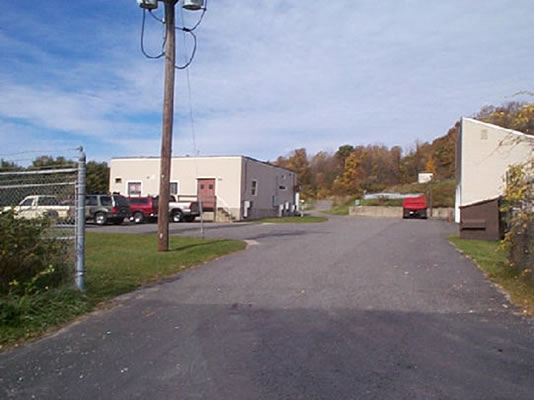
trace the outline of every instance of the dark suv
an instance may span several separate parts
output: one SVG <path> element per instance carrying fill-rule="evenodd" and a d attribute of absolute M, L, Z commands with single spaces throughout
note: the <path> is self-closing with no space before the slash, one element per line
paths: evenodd
<path fill-rule="evenodd" d="M 143 223 L 147 219 L 153 220 L 157 218 L 158 212 L 158 197 L 153 197 L 150 196 L 146 197 L 129 197 L 130 209 L 131 215 L 129 219 L 137 224 Z"/>
<path fill-rule="evenodd" d="M 92 194 L 86 196 L 85 213 L 86 220 L 92 221 L 99 225 L 104 225 L 108 222 L 116 224 L 121 224 L 125 218 L 130 217 L 130 205 L 126 197 L 120 195 L 100 194 Z"/>

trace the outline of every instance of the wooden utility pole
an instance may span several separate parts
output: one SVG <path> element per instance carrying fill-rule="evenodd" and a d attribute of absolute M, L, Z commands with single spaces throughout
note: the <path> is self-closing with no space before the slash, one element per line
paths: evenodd
<path fill-rule="evenodd" d="M 165 56 L 165 71 L 163 109 L 162 136 L 160 168 L 159 202 L 158 219 L 158 251 L 168 251 L 169 247 L 169 201 L 172 146 L 173 121 L 174 105 L 175 73 L 175 5 L 179 0 L 164 0 L 165 10 L 165 25 L 166 29 Z"/>

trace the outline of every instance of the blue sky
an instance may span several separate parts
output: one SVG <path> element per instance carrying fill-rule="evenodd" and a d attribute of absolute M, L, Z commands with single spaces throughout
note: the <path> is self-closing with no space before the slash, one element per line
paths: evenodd
<path fill-rule="evenodd" d="M 462 116 L 471 116 L 486 104 L 498 105 L 511 100 L 533 100 L 524 96 L 508 97 L 521 90 L 533 90 L 534 32 L 534 3 L 530 0 L 507 2 L 499 0 L 445 1 L 412 0 L 311 2 L 210 0 L 204 21 L 197 31 L 198 53 L 189 71 L 196 136 L 196 150 L 192 139 L 186 72 L 177 70 L 173 155 L 198 154 L 205 155 L 242 154 L 268 161 L 304 146 L 310 154 L 321 150 L 334 151 L 342 144 L 377 144 L 409 146 L 417 139 L 429 141 L 444 134 Z M 46 2 L 12 2 L 0 12 L 0 155 L 16 160 L 8 154 L 33 151 L 57 156 L 83 144 L 89 159 L 106 160 L 118 156 L 160 155 L 163 62 L 145 59 L 139 49 L 141 14 L 135 0 L 50 0 Z M 163 27 L 150 17 L 147 21 L 146 48 L 155 53 L 161 45 Z M 177 55 L 181 61 L 191 45 L 179 33 Z M 193 23 L 200 14 L 183 12 L 187 24 Z"/>

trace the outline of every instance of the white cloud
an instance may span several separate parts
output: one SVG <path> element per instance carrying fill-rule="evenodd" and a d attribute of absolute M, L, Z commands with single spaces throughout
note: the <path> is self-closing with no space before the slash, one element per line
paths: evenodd
<path fill-rule="evenodd" d="M 199 42 L 196 59 L 190 70 L 193 106 L 198 147 L 202 154 L 246 154 L 257 158 L 272 159 L 297 147 L 307 147 L 310 153 L 346 144 L 380 143 L 406 145 L 419 137 L 428 140 L 444 133 L 462 115 L 474 113 L 482 104 L 506 102 L 505 96 L 529 87 L 528 61 L 532 50 L 530 39 L 534 30 L 526 14 L 497 2 L 485 2 L 475 21 L 472 16 L 479 6 L 457 2 L 430 4 L 418 2 L 358 3 L 342 1 L 332 3 L 234 2 L 212 1 L 203 23 L 197 31 Z M 139 50 L 140 11 L 130 9 L 119 16 L 113 12 L 118 5 L 100 1 L 101 12 L 84 15 L 83 9 L 92 9 L 91 3 L 82 1 L 78 10 L 69 10 L 73 22 L 57 26 L 33 13 L 30 20 L 36 27 L 32 37 L 23 36 L 15 28 L 0 33 L 0 45 L 8 49 L 12 63 L 0 66 L 0 116 L 14 127 L 32 126 L 34 130 L 49 130 L 52 137 L 85 142 L 96 158 L 133 154 L 158 154 L 161 125 L 163 62 L 145 60 Z M 175 151 L 179 154 L 193 154 L 185 71 L 176 71 Z M 161 29 L 154 20 L 148 19 L 146 47 L 156 52 L 161 41 Z M 177 38 L 179 61 L 185 52 L 180 32 Z M 7 146 L 6 132 L 0 124 L 0 146 Z M 190 24 L 198 15 L 185 14 Z M 124 0 L 119 7 L 136 7 Z M 533 8 L 528 2 L 520 3 L 527 8 Z M 457 13 L 460 4 L 466 12 Z M 40 32 L 45 41 L 36 40 Z"/>

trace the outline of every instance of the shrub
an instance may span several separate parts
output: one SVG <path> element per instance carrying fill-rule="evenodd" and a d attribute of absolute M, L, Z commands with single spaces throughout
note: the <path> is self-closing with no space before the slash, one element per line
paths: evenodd
<path fill-rule="evenodd" d="M 534 262 L 534 173 L 534 158 L 528 162 L 510 166 L 506 175 L 506 186 L 501 208 L 505 218 L 506 228 L 506 233 L 501 245 L 504 249 L 508 250 L 510 265 L 515 268 L 520 272 L 522 277 L 532 279 L 532 266 Z"/>
<path fill-rule="evenodd" d="M 59 286 L 71 278 L 73 272 L 61 242 L 50 235 L 50 220 L 44 217 L 33 219 L 17 218 L 13 211 L 8 211 L 0 214 L 0 296 L 32 294 L 41 290 Z"/>

